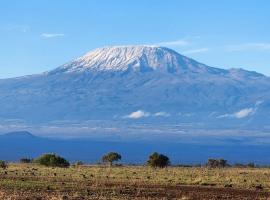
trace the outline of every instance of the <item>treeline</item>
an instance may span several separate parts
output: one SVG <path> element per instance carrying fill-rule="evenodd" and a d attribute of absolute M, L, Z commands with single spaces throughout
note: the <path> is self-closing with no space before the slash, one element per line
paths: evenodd
<path fill-rule="evenodd" d="M 29 163 L 33 163 L 49 167 L 68 167 L 71 165 L 70 162 L 64 158 L 60 156 L 53 153 L 47 153 L 49 154 L 44 154 L 39 157 L 35 159 L 25 158 L 20 159 L 20 163 L 24 163 L 25 164 Z M 182 167 L 197 167 L 220 168 L 230 167 L 245 168 L 266 167 L 270 167 L 268 166 L 262 166 L 256 165 L 252 162 L 245 164 L 240 163 L 236 163 L 232 165 L 227 162 L 227 160 L 220 158 L 222 159 L 214 159 L 210 158 L 205 164 L 187 165 L 173 165 L 171 166 Z M 154 168 L 163 168 L 171 165 L 170 158 L 165 155 L 156 152 L 152 154 L 151 154 L 145 164 Z M 119 153 L 115 152 L 110 152 L 102 156 L 101 161 L 103 164 L 107 164 L 110 166 L 117 165 L 115 166 L 120 166 L 122 165 L 118 163 L 122 158 L 122 157 Z M 8 165 L 6 161 L 0 160 L 0 168 L 4 169 L 8 167 Z M 84 164 L 82 161 L 78 161 L 72 164 L 74 166 L 79 166 Z"/>

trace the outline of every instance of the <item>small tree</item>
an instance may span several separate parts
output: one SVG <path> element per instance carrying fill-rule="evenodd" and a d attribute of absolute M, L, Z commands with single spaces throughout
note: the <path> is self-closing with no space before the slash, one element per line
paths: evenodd
<path fill-rule="evenodd" d="M 1 160 L 0 161 L 0 168 L 5 169 L 7 168 L 7 163 L 5 161 Z"/>
<path fill-rule="evenodd" d="M 168 166 L 169 164 L 170 166 L 170 161 L 168 157 L 162 154 L 160 154 L 156 152 L 154 153 L 153 154 L 149 156 L 149 160 L 147 162 L 148 165 L 155 168 L 160 167 L 158 168 L 163 168 Z"/>
<path fill-rule="evenodd" d="M 117 162 L 117 161 L 121 160 L 122 156 L 121 158 L 121 155 L 115 152 L 110 152 L 102 157 L 102 162 L 107 163 L 109 163 L 111 167 L 113 164 L 113 162 Z"/>
<path fill-rule="evenodd" d="M 227 160 L 221 159 L 208 159 L 208 161 L 206 165 L 211 168 L 219 168 L 217 167 L 221 168 L 225 167 L 229 164 L 227 164 Z"/>
<path fill-rule="evenodd" d="M 45 154 L 43 155 L 38 158 L 34 160 L 34 162 L 39 164 L 42 165 L 50 167 L 68 167 L 70 164 L 67 160 L 55 154 Z"/>

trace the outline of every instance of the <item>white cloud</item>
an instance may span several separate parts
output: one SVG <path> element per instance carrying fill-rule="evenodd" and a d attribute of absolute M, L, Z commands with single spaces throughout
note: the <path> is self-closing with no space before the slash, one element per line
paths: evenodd
<path fill-rule="evenodd" d="M 138 119 L 144 117 L 149 117 L 150 115 L 151 114 L 147 112 L 142 110 L 138 110 L 138 111 L 133 112 L 126 116 L 125 118 L 136 119 Z"/>
<path fill-rule="evenodd" d="M 134 112 L 133 112 L 128 115 L 124 116 L 124 118 L 135 119 L 137 119 L 145 117 L 167 117 L 171 116 L 171 114 L 166 112 L 161 112 L 151 113 L 143 110 L 139 110 Z"/>
<path fill-rule="evenodd" d="M 42 32 L 41 37 L 48 38 L 62 37 L 66 35 L 62 33 L 43 33 Z"/>
<path fill-rule="evenodd" d="M 209 49 L 207 48 L 200 48 L 198 49 L 193 49 L 184 51 L 183 54 L 190 54 L 203 53 L 209 51 Z"/>
<path fill-rule="evenodd" d="M 254 110 L 253 108 L 245 108 L 247 109 L 243 109 L 233 114 L 235 117 L 240 119 L 243 118 L 247 117 L 253 114 Z"/>
<path fill-rule="evenodd" d="M 256 113 L 256 112 L 259 107 L 264 101 L 260 100 L 256 101 L 254 106 L 252 107 L 242 109 L 234 113 L 230 114 L 226 114 L 218 116 L 217 118 L 235 118 L 240 119 L 248 117 Z"/>
<path fill-rule="evenodd" d="M 261 51 L 270 50 L 270 43 L 246 43 L 242 44 L 234 45 L 229 45 L 225 47 L 227 51 L 231 52 L 240 51 Z"/>
<path fill-rule="evenodd" d="M 217 118 L 235 118 L 240 119 L 245 118 L 252 115 L 256 112 L 257 108 L 246 108 L 244 109 L 243 109 L 234 113 L 230 114 L 226 114 L 218 116 Z"/>
<path fill-rule="evenodd" d="M 154 114 L 154 116 L 159 117 L 168 117 L 171 115 L 169 113 L 165 112 L 158 112 Z"/>

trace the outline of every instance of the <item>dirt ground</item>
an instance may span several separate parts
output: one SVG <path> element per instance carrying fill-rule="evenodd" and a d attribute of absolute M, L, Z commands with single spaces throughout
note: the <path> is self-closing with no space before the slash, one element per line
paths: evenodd
<path fill-rule="evenodd" d="M 132 199 L 139 200 L 149 200 L 153 199 L 164 200 L 168 199 L 191 200 L 213 200 L 217 199 L 238 200 L 270 200 L 270 168 L 261 169 L 235 168 L 218 169 L 198 168 L 171 167 L 164 169 L 153 169 L 148 167 L 136 166 L 115 167 L 87 166 L 63 168 L 54 168 L 38 166 L 39 165 L 10 164 L 8 168 L 4 170 L 0 170 L 0 200 L 91 200 L 128 200 Z"/>
<path fill-rule="evenodd" d="M 96 200 L 109 199 L 117 199 L 121 200 L 134 199 L 161 199 L 168 200 L 166 199 L 193 200 L 210 200 L 223 199 L 232 200 L 230 199 L 239 200 L 270 200 L 270 193 L 266 192 L 259 191 L 253 190 L 246 190 L 227 188 L 221 188 L 197 186 L 136 186 L 138 187 L 130 186 L 109 185 L 105 185 L 98 188 L 89 188 L 84 191 L 80 191 L 74 192 L 77 190 L 75 188 L 69 191 L 54 191 L 44 190 L 28 191 L 24 190 L 24 191 L 5 190 L 1 190 L 0 195 L 0 199 L 7 200 L 88 200 L 92 199 Z"/>

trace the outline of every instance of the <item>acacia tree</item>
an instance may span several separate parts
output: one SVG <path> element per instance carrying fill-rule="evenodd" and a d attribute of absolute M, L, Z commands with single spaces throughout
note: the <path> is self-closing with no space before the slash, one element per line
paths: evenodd
<path fill-rule="evenodd" d="M 156 152 L 154 153 L 153 154 L 149 156 L 149 160 L 147 162 L 148 165 L 155 168 L 162 168 L 166 167 L 170 165 L 170 161 L 168 157 L 162 154 L 160 154 Z"/>
<path fill-rule="evenodd" d="M 115 152 L 110 152 L 108 153 L 102 157 L 102 162 L 107 163 L 109 163 L 111 167 L 113 164 L 113 162 L 117 162 L 117 161 L 121 160 L 122 156 L 121 158 L 121 155 Z"/>

